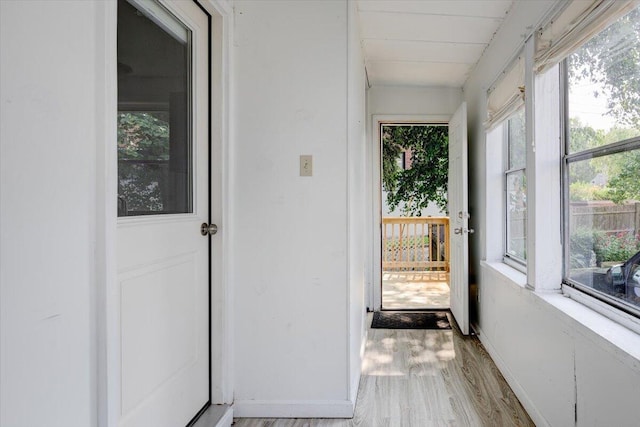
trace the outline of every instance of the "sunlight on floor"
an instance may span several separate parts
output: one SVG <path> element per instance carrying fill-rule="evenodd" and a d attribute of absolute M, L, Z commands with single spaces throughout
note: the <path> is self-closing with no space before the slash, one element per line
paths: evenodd
<path fill-rule="evenodd" d="M 368 341 L 366 353 L 362 367 L 363 375 L 377 377 L 426 376 L 432 375 L 434 370 L 446 367 L 448 362 L 456 358 L 453 331 L 430 331 L 426 333 L 422 330 L 397 330 L 393 335 L 374 341 Z M 371 330 L 370 334 L 389 334 L 384 330 Z M 400 349 L 408 350 L 406 354 Z M 409 367 L 419 367 L 419 369 Z"/>
<path fill-rule="evenodd" d="M 385 271 L 383 274 L 382 297 L 382 305 L 383 309 L 423 309 L 428 308 L 445 309 L 450 307 L 449 272 L 391 272 Z"/>

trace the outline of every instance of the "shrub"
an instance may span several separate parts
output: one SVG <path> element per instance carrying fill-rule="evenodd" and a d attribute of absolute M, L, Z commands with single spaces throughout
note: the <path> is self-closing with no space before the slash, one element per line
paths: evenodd
<path fill-rule="evenodd" d="M 602 262 L 622 262 L 629 258 L 640 250 L 640 233 L 635 234 L 632 232 L 620 232 L 616 233 L 601 233 L 595 237 L 595 247 L 596 257 Z"/>
<path fill-rule="evenodd" d="M 584 182 L 574 182 L 570 184 L 570 197 L 571 201 L 584 201 L 603 200 L 607 200 L 609 197 L 610 190 L 604 186 L 604 188 L 590 183 Z"/>
<path fill-rule="evenodd" d="M 570 268 L 585 268 L 592 267 L 601 262 L 597 257 L 596 243 L 599 232 L 584 228 L 579 228 L 570 235 Z"/>

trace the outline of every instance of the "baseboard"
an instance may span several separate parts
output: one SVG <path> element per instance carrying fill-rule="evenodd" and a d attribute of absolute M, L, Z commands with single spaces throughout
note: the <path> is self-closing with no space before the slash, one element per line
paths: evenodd
<path fill-rule="evenodd" d="M 225 412 L 225 413 L 215 426 L 217 427 L 231 427 L 233 423 L 234 412 L 232 407 L 228 407 Z"/>
<path fill-rule="evenodd" d="M 233 422 L 233 409 L 228 405 L 209 405 L 200 415 L 198 419 L 194 423 L 189 425 L 191 427 L 230 427 Z"/>
<path fill-rule="evenodd" d="M 483 345 L 522 405 L 529 415 L 536 426 L 541 427 L 551 427 L 548 422 L 538 410 L 525 391 L 510 370 L 495 348 L 487 338 L 486 334 L 482 333 L 482 329 L 478 327 L 477 331 L 477 335 Z"/>
<path fill-rule="evenodd" d="M 352 418 L 354 413 L 355 406 L 355 402 L 344 400 L 335 401 L 331 400 L 307 401 L 247 400 L 236 400 L 233 405 L 233 416 L 241 418 L 245 417 L 248 418 Z"/>

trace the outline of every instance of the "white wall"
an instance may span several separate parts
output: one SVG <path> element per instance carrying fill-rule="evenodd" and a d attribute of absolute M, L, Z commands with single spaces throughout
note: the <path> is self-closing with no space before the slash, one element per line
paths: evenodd
<path fill-rule="evenodd" d="M 230 159 L 227 199 L 234 218 L 227 231 L 231 245 L 228 277 L 234 289 L 233 372 L 237 413 L 288 416 L 352 416 L 357 390 L 363 329 L 363 231 L 358 219 L 362 216 L 364 91 L 361 55 L 347 1 L 273 2 L 237 2 L 235 21 L 231 99 Z M 113 2 L 15 2 L 1 2 L 1 132 L 0 245 L 1 369 L 0 424 L 4 426 L 91 426 L 108 419 L 105 410 L 107 380 L 104 338 L 113 339 L 114 330 L 105 332 L 106 317 L 115 317 L 105 285 L 113 274 L 115 215 L 115 81 L 108 80 L 115 75 L 115 7 Z M 314 155 L 314 177 L 298 177 L 298 155 Z"/>
<path fill-rule="evenodd" d="M 0 2 L 0 141 L 1 181 L 0 194 L 0 308 L 1 312 L 0 329 L 0 426 L 41 426 L 82 427 L 96 425 L 98 414 L 97 301 L 105 279 L 104 252 L 104 141 L 110 137 L 103 120 L 106 103 L 105 64 L 106 47 L 105 24 L 108 6 L 101 2 Z"/>
<path fill-rule="evenodd" d="M 348 44 L 348 3 L 344 1 L 244 1 L 235 3 L 234 148 L 235 157 L 232 195 L 234 202 L 234 247 L 232 271 L 234 295 L 235 414 L 239 416 L 350 416 L 353 411 L 351 374 L 358 372 L 359 360 L 350 357 L 350 349 L 359 348 L 359 324 L 363 309 L 358 289 L 362 274 L 362 255 L 357 240 L 361 232 L 353 218 L 359 211 L 358 188 L 362 186 L 360 173 L 362 102 L 360 60 L 356 55 L 348 62 L 347 55 L 356 47 L 355 43 Z M 313 177 L 299 177 L 299 155 L 313 155 Z"/>
<path fill-rule="evenodd" d="M 350 323 L 349 327 L 350 339 L 349 352 L 350 356 L 349 373 L 349 400 L 356 401 L 361 373 L 361 364 L 366 336 L 367 325 L 365 325 L 366 315 L 365 296 L 366 238 L 365 219 L 367 210 L 365 205 L 366 185 L 366 113 L 365 94 L 366 88 L 364 58 L 360 42 L 356 2 L 349 2 L 348 17 L 348 151 L 348 177 L 349 187 L 348 191 L 349 231 L 349 303 Z"/>
<path fill-rule="evenodd" d="M 530 284 L 526 277 L 501 263 L 501 254 L 494 239 L 502 239 L 501 226 L 492 215 L 501 200 L 501 179 L 497 179 L 493 167 L 486 171 L 485 163 L 499 160 L 487 154 L 495 152 L 494 147 L 487 147 L 487 143 L 496 144 L 496 138 L 486 139 L 482 123 L 486 114 L 486 91 L 514 55 L 522 48 L 525 36 L 531 33 L 555 2 L 523 2 L 517 2 L 464 87 L 464 94 L 469 110 L 469 131 L 471 226 L 478 232 L 469 240 L 472 244 L 472 268 L 477 274 L 479 299 L 478 306 L 479 337 L 537 425 L 565 426 L 570 425 L 588 426 L 605 425 L 628 426 L 637 425 L 636 398 L 640 381 L 640 336 L 603 317 L 575 301 L 556 293 L 531 291 L 526 284 L 543 291 L 558 288 L 559 283 L 541 283 L 543 275 L 530 275 Z M 556 248 L 538 239 L 538 252 L 558 252 Z M 544 147 L 540 144 L 558 144 L 557 140 L 544 139 L 539 131 L 536 145 L 539 151 Z"/>
<path fill-rule="evenodd" d="M 458 88 L 424 87 L 390 86 L 374 86 L 369 89 L 368 98 L 368 115 L 420 115 L 424 116 L 439 115 L 451 116 L 460 104 L 462 100 L 462 91 Z"/>

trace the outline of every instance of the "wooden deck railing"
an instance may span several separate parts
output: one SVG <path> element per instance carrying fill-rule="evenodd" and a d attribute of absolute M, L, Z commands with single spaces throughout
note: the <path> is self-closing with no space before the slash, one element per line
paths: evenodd
<path fill-rule="evenodd" d="M 382 270 L 387 271 L 449 271 L 449 217 L 390 217 L 382 220 Z"/>

